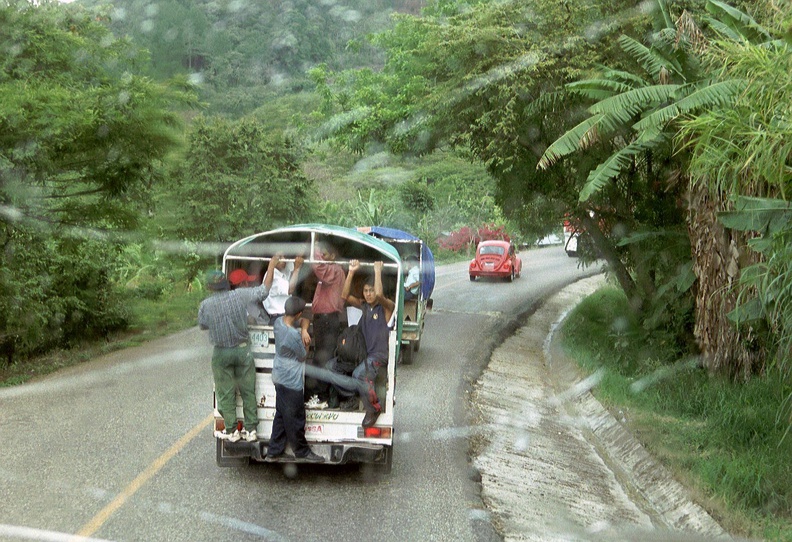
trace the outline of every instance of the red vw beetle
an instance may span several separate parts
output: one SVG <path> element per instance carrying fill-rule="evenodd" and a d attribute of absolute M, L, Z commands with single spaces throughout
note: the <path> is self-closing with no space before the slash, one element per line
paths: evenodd
<path fill-rule="evenodd" d="M 499 277 L 511 281 L 515 278 L 520 276 L 522 264 L 521 259 L 517 254 L 514 245 L 507 241 L 497 240 L 487 240 L 479 243 L 476 252 L 476 257 L 470 262 L 469 269 L 470 280 L 475 281 L 477 277 Z"/>

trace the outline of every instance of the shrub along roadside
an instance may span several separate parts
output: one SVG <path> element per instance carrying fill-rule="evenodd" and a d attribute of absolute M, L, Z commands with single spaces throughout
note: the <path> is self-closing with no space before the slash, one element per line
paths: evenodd
<path fill-rule="evenodd" d="M 605 287 L 583 301 L 566 319 L 562 330 L 565 350 L 588 373 L 604 366 L 607 374 L 593 392 L 604 405 L 618 414 L 644 445 L 696 494 L 700 501 L 724 527 L 734 534 L 773 540 L 792 541 L 792 435 L 787 433 L 790 427 L 789 396 L 792 391 L 792 383 L 782 375 L 772 373 L 742 385 L 709 377 L 694 359 L 679 361 L 673 346 L 648 336 L 625 315 L 630 314 L 624 294 L 616 288 Z"/>
<path fill-rule="evenodd" d="M 75 365 L 106 353 L 138 345 L 152 339 L 180 331 L 196 325 L 197 312 L 200 301 L 206 296 L 206 292 L 201 290 L 189 292 L 183 284 L 169 289 L 168 293 L 157 299 L 141 295 L 131 296 L 124 301 L 129 319 L 129 327 L 125 331 L 110 334 L 107 338 L 82 342 L 69 349 L 61 349 L 50 352 L 43 356 L 21 360 L 10 365 L 0 365 L 0 387 L 21 384 L 33 378 L 46 375 L 63 368 Z"/>

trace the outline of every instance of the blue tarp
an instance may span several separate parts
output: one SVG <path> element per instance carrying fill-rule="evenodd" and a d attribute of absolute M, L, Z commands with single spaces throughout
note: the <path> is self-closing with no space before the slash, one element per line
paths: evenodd
<path fill-rule="evenodd" d="M 421 250 L 421 292 L 424 299 L 430 299 L 435 283 L 435 265 L 433 255 L 428 246 L 417 237 L 406 232 L 396 229 L 378 226 L 361 228 L 359 230 L 381 239 L 387 242 L 390 240 L 399 241 L 399 240 L 420 242 Z M 398 246 L 395 247 L 399 250 Z"/>

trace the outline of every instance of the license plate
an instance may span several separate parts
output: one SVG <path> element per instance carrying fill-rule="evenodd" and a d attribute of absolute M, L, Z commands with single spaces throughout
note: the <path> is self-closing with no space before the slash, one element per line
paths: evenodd
<path fill-rule="evenodd" d="M 256 347 L 266 347 L 269 343 L 269 333 L 264 331 L 254 331 L 250 333 L 251 346 Z"/>

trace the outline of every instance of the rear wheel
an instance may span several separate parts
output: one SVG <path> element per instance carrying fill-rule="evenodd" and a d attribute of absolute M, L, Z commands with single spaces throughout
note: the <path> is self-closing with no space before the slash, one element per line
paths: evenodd
<path fill-rule="evenodd" d="M 476 277 L 474 275 L 470 275 L 470 281 L 472 282 L 476 280 Z"/>

